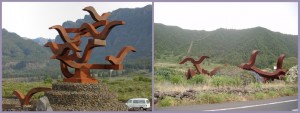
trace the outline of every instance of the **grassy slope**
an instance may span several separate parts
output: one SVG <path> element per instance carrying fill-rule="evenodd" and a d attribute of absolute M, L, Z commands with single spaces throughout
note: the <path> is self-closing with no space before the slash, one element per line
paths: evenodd
<path fill-rule="evenodd" d="M 289 96 L 298 94 L 297 83 L 288 84 L 283 81 L 278 81 L 266 84 L 257 83 L 248 72 L 240 69 L 235 66 L 228 66 L 225 68 L 221 69 L 220 73 L 213 77 L 206 77 L 202 75 L 198 75 L 187 81 L 184 76 L 185 71 L 189 68 L 194 68 L 191 64 L 179 65 L 180 64 L 169 62 L 171 61 L 156 60 L 155 65 L 155 76 L 154 74 L 155 82 L 155 90 L 162 92 L 183 92 L 187 90 L 192 89 L 202 93 L 196 95 L 196 99 L 178 99 L 171 97 L 167 97 L 159 101 L 155 106 L 159 107 L 170 106 L 183 105 L 198 104 L 219 103 L 233 101 L 242 101 L 262 99 L 274 98 L 282 96 Z M 263 89 L 271 89 L 266 91 L 261 91 L 253 93 L 249 93 L 244 95 L 240 95 L 228 93 L 225 91 L 222 93 L 218 93 L 204 92 L 210 90 L 218 90 L 221 89 L 240 89 L 249 91 L 253 91 Z M 215 67 L 222 65 L 205 62 L 201 66 L 205 69 L 210 70 Z"/>
<path fill-rule="evenodd" d="M 131 98 L 138 98 L 136 97 L 152 99 L 152 84 L 151 79 L 152 78 L 148 77 L 134 76 L 136 77 L 126 79 L 122 78 L 115 78 L 110 82 L 107 80 L 103 80 L 103 82 L 107 83 L 110 90 L 117 93 L 118 97 L 118 100 L 124 102 Z M 24 94 L 30 90 L 31 88 L 38 87 L 51 87 L 51 83 L 37 82 L 31 82 L 27 83 L 23 82 L 7 82 L 3 81 L 2 84 L 2 97 L 6 98 L 13 97 L 12 92 L 15 90 L 19 90 Z M 39 93 L 34 95 L 33 99 L 37 99 L 39 97 L 43 96 L 43 93 Z"/>
<path fill-rule="evenodd" d="M 256 65 L 263 68 L 269 67 L 270 68 L 274 65 L 279 55 L 283 53 L 286 55 L 286 59 L 289 58 L 297 58 L 297 36 L 278 33 L 269 30 L 261 27 L 252 28 L 241 30 L 223 29 L 219 29 L 212 31 L 205 31 L 187 30 L 174 26 L 168 26 L 160 24 L 155 24 L 155 37 L 154 43 L 155 45 L 155 60 L 160 59 L 162 60 L 177 61 L 186 55 L 196 57 L 196 56 L 205 55 L 209 56 L 212 61 L 210 62 L 219 63 L 226 63 L 234 65 L 238 65 L 243 62 L 245 62 L 249 59 L 251 51 L 256 49 L 261 51 L 257 58 Z M 187 51 L 192 41 L 193 41 L 193 45 L 190 53 L 187 53 Z"/>

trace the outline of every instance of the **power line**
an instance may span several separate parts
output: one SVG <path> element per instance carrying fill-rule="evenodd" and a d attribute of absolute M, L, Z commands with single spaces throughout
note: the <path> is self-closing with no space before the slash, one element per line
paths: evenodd
<path fill-rule="evenodd" d="M 189 48 L 187 52 L 187 56 L 186 54 L 187 57 L 191 51 L 191 49 L 193 45 L 193 41 L 194 43 L 193 39 L 190 44 Z M 205 39 L 211 35 L 209 33 L 208 35 L 203 38 L 202 38 L 198 40 L 195 41 L 199 41 Z"/>

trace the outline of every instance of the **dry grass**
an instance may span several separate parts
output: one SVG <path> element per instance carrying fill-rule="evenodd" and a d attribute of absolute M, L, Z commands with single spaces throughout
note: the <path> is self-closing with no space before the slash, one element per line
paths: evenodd
<path fill-rule="evenodd" d="M 295 83 L 291 84 L 280 80 L 274 81 L 270 83 L 258 83 L 250 72 L 241 69 L 235 66 L 231 66 L 223 67 L 218 74 L 213 77 L 209 77 L 201 75 L 196 75 L 196 78 L 200 76 L 204 78 L 195 79 L 185 80 L 184 74 L 188 68 L 194 69 L 193 65 L 190 63 L 182 65 L 176 63 L 162 62 L 156 62 L 154 65 L 157 73 L 155 73 L 154 90 L 163 93 L 178 92 L 182 93 L 188 90 L 192 90 L 196 91 L 196 99 L 182 98 L 182 99 L 170 97 L 169 96 L 167 100 L 163 100 L 165 105 L 175 106 L 182 105 L 201 104 L 218 103 L 236 101 L 245 101 L 262 99 L 275 98 L 285 96 L 298 95 L 298 84 Z M 210 70 L 213 68 L 222 65 L 204 63 L 200 66 L 205 69 Z M 202 82 L 196 83 L 192 80 L 202 80 Z M 175 80 L 181 82 L 174 82 Z M 161 105 L 155 105 L 159 107 Z"/>
<path fill-rule="evenodd" d="M 203 85 L 197 84 L 193 85 L 189 84 L 173 84 L 169 82 L 165 81 L 167 82 L 161 82 L 155 83 L 154 88 L 156 91 L 165 92 L 184 92 L 188 90 L 202 91 L 205 90 L 213 89 L 217 89 L 217 87 L 213 87 L 208 85 Z"/>
<path fill-rule="evenodd" d="M 297 84 L 288 84 L 282 81 L 281 82 L 273 83 L 268 83 L 264 84 L 262 83 L 258 83 L 259 87 L 255 87 L 254 85 L 256 84 L 250 84 L 244 87 L 228 87 L 230 86 L 224 87 L 214 87 L 210 85 L 205 85 L 197 84 L 193 85 L 189 84 L 173 84 L 169 82 L 165 81 L 167 82 L 160 82 L 156 83 L 155 82 L 154 89 L 161 92 L 185 92 L 187 90 L 192 90 L 190 89 L 197 91 L 205 91 L 213 89 L 247 89 L 245 90 L 250 89 L 260 88 L 264 89 L 273 88 L 279 89 L 287 87 L 297 87 Z"/>
<path fill-rule="evenodd" d="M 155 62 L 154 65 L 155 68 L 171 68 L 175 70 L 173 71 L 177 71 L 181 73 L 185 73 L 186 72 L 188 68 L 194 69 L 194 67 L 192 63 L 179 64 L 179 62 L 177 63 L 165 62 L 159 61 L 161 62 Z M 211 63 L 207 64 L 209 63 L 206 63 L 206 61 L 203 61 L 203 63 L 201 63 L 201 67 L 204 69 L 211 71 L 212 70 L 216 67 L 223 67 L 223 65 Z"/>

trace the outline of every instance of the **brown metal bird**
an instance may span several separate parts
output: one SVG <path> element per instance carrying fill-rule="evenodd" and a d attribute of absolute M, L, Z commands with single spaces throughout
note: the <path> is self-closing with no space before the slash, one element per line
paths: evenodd
<path fill-rule="evenodd" d="M 199 64 L 205 59 L 210 57 L 207 56 L 202 56 L 198 59 L 200 60 L 195 61 L 193 58 L 187 57 L 182 60 L 179 64 L 183 64 L 188 61 L 192 61 L 190 62 L 194 64 Z"/>
<path fill-rule="evenodd" d="M 243 63 L 238 67 L 243 68 L 248 68 L 252 67 L 255 63 L 257 54 L 261 51 L 258 50 L 253 50 L 251 54 L 251 56 L 247 63 Z"/>
<path fill-rule="evenodd" d="M 58 44 L 54 42 L 48 42 L 43 46 L 48 47 L 50 47 L 51 51 L 55 54 L 50 58 L 54 59 L 58 56 L 60 56 L 67 53 L 70 53 L 65 51 L 71 50 L 74 52 L 72 53 L 81 52 L 80 48 L 79 48 L 74 44 L 72 43 Z"/>
<path fill-rule="evenodd" d="M 123 61 L 125 57 L 128 53 L 128 52 L 132 51 L 130 52 L 136 52 L 136 49 L 134 47 L 130 46 L 127 46 L 123 47 L 123 48 L 116 57 L 112 56 L 107 56 L 106 59 L 107 60 L 112 64 L 114 65 L 119 64 L 121 64 Z"/>
<path fill-rule="evenodd" d="M 95 7 L 89 6 L 87 7 L 86 7 L 82 10 L 89 12 L 89 13 L 94 21 L 97 21 L 106 20 L 109 15 L 110 17 L 110 13 L 104 13 L 100 16 L 94 8 Z"/>
<path fill-rule="evenodd" d="M 23 95 L 20 91 L 16 90 L 13 91 L 13 95 L 16 95 L 19 100 L 21 104 L 21 106 L 25 105 L 29 105 L 29 102 L 32 96 L 37 93 L 40 92 L 44 92 L 49 91 L 52 89 L 50 88 L 42 87 L 38 87 L 36 88 L 32 88 L 32 89 L 28 91 L 26 95 Z"/>
<path fill-rule="evenodd" d="M 114 21 L 110 22 L 108 25 L 107 24 L 104 28 L 101 32 L 101 33 L 97 31 L 97 30 L 93 25 L 89 23 L 85 23 L 81 25 L 80 30 L 80 31 L 84 31 L 84 30 L 88 32 L 93 38 L 98 39 L 105 40 L 108 35 L 113 28 L 119 25 L 123 25 L 126 23 L 123 21 Z"/>

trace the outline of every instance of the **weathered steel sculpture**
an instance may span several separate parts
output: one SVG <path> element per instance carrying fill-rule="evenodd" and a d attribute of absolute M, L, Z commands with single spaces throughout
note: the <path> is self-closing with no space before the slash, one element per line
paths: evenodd
<path fill-rule="evenodd" d="M 189 61 L 193 64 L 196 69 L 196 71 L 192 69 L 188 69 L 186 74 L 185 75 L 187 79 L 189 79 L 196 75 L 197 74 L 202 74 L 210 76 L 212 76 L 216 74 L 219 69 L 220 71 L 220 67 L 217 67 L 215 68 L 210 72 L 206 70 L 201 68 L 200 63 L 205 59 L 210 57 L 207 56 L 201 56 L 197 61 L 192 58 L 188 57 L 184 58 L 179 64 L 183 64 L 187 62 L 188 61 Z"/>
<path fill-rule="evenodd" d="M 247 70 L 250 70 L 255 72 L 262 77 L 264 77 L 264 81 L 262 82 L 265 82 L 269 80 L 273 80 L 272 81 L 275 79 L 282 79 L 284 75 L 285 77 L 286 70 L 281 68 L 283 67 L 282 66 L 285 55 L 283 54 L 282 54 L 278 57 L 277 64 L 277 70 L 276 68 L 275 72 L 267 72 L 260 69 L 255 66 L 254 66 L 257 54 L 261 51 L 256 50 L 252 51 L 251 56 L 248 62 L 246 63 L 242 63 L 240 66 L 240 68 Z"/>
<path fill-rule="evenodd" d="M 32 89 L 28 91 L 26 95 L 23 95 L 20 91 L 16 90 L 13 91 L 13 95 L 16 95 L 19 100 L 21 104 L 21 106 L 22 106 L 26 105 L 25 106 L 29 105 L 29 102 L 32 96 L 37 93 L 40 92 L 44 92 L 49 91 L 52 89 L 50 88 L 42 87 L 38 87 L 36 88 L 32 88 Z"/>
<path fill-rule="evenodd" d="M 116 57 L 112 56 L 107 56 L 105 60 L 109 61 L 112 64 L 89 64 L 88 61 L 90 59 L 93 48 L 98 47 L 102 47 L 106 46 L 106 39 L 111 30 L 115 27 L 120 25 L 124 25 L 126 23 L 123 21 L 113 21 L 111 22 L 106 19 L 111 13 L 104 13 L 100 16 L 93 7 L 89 6 L 83 9 L 84 11 L 88 11 L 92 18 L 96 22 L 92 23 L 84 23 L 78 28 L 65 28 L 59 25 L 52 26 L 48 29 L 55 29 L 59 34 L 61 38 L 64 43 L 62 44 L 58 44 L 54 42 L 49 42 L 44 45 L 46 47 L 50 47 L 50 48 L 54 55 L 50 58 L 60 60 L 61 71 L 66 78 L 62 81 L 67 82 L 92 83 L 98 83 L 98 81 L 90 76 L 90 69 L 108 69 L 119 70 L 123 69 L 122 62 L 129 51 L 135 52 L 136 51 L 134 47 L 130 46 L 125 46 L 119 53 Z M 81 43 L 81 39 L 86 37 L 92 37 L 92 39 L 88 39 L 88 42 L 83 52 L 82 57 L 80 53 L 83 51 L 79 47 Z M 71 73 L 68 69 L 68 67 L 75 68 L 75 73 Z M 75 37 L 70 37 L 67 33 L 75 33 Z M 103 26 L 105 28 L 100 32 L 96 29 Z"/>

